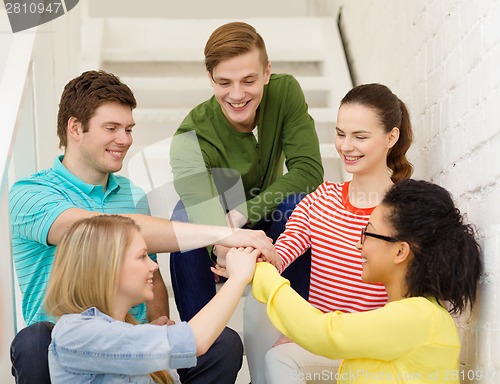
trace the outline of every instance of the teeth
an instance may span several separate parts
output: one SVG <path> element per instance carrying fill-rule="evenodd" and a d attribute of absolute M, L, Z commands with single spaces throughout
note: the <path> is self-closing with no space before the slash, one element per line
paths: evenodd
<path fill-rule="evenodd" d="M 359 159 L 359 157 L 345 156 L 345 159 L 349 161 L 354 161 L 358 159 Z"/>
<path fill-rule="evenodd" d="M 109 153 L 115 156 L 121 156 L 122 152 L 120 151 L 115 151 L 109 150 Z"/>
<path fill-rule="evenodd" d="M 246 103 L 244 102 L 242 103 L 232 103 L 231 105 L 236 108 L 240 108 L 244 106 L 245 106 Z"/>
<path fill-rule="evenodd" d="M 364 257 L 362 257 L 362 262 L 365 263 L 367 262 L 367 259 Z"/>

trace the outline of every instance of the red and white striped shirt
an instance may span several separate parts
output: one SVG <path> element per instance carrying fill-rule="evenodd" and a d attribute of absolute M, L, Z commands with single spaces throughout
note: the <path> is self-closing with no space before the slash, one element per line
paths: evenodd
<path fill-rule="evenodd" d="M 297 206 L 286 224 L 286 228 L 276 242 L 275 247 L 282 260 L 281 272 L 298 257 L 311 247 L 311 278 L 309 296 L 309 303 L 326 313 L 337 310 L 344 312 L 356 312 L 376 309 L 386 304 L 387 295 L 383 285 L 366 283 L 361 280 L 362 267 L 360 251 L 355 246 L 359 240 L 361 229 L 365 227 L 374 208 L 357 208 L 351 205 L 348 199 L 349 182 L 335 183 L 326 181 L 313 192 L 305 197 Z"/>

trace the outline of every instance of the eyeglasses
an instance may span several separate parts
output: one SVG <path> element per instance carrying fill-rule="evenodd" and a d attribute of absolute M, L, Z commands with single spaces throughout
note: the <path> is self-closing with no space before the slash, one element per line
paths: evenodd
<path fill-rule="evenodd" d="M 379 239 L 384 241 L 391 242 L 396 242 L 400 241 L 399 239 L 392 237 L 386 236 L 368 232 L 367 233 L 366 228 L 364 228 L 361 230 L 361 234 L 360 243 L 363 244 L 367 236 Z"/>

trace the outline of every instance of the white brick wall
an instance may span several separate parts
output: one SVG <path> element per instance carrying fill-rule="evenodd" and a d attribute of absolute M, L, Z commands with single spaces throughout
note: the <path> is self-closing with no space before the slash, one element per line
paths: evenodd
<path fill-rule="evenodd" d="M 430 180 L 443 186 L 452 192 L 459 207 L 478 228 L 484 253 L 485 271 L 480 287 L 479 299 L 471 317 L 462 316 L 459 322 L 461 328 L 463 348 L 461 360 L 463 367 L 463 382 L 472 382 L 478 372 L 483 374 L 483 383 L 500 383 L 500 260 L 500 165 L 500 2 L 496 0 L 340 0 L 328 1 L 315 0 L 316 11 L 334 13 L 337 6 L 342 6 L 342 23 L 356 83 L 379 82 L 386 84 L 408 104 L 412 115 L 416 139 L 409 155 L 416 168 L 414 177 Z"/>

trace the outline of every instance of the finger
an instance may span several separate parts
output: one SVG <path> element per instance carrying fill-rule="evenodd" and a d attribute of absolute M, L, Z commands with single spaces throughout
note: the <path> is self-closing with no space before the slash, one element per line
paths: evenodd
<path fill-rule="evenodd" d="M 228 277 L 226 271 L 227 270 L 222 268 L 216 269 L 218 268 L 211 267 L 211 271 L 215 274 L 219 276 L 226 277 Z"/>

